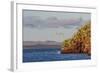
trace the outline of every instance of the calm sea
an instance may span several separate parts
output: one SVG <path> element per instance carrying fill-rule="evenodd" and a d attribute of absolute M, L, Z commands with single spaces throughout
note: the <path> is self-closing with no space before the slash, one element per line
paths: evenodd
<path fill-rule="evenodd" d="M 53 49 L 49 48 L 40 48 L 36 49 L 32 48 L 34 49 L 24 48 L 23 51 L 23 62 L 35 62 L 48 61 L 58 61 L 71 60 L 84 60 L 88 59 L 86 60 L 91 59 L 91 56 L 89 56 L 86 54 L 61 54 L 60 52 L 60 48 L 51 48 Z"/>

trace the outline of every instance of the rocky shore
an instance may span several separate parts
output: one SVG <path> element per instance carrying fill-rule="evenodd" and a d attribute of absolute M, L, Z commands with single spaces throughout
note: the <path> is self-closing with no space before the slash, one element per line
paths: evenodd
<path fill-rule="evenodd" d="M 85 53 L 89 55 L 91 55 L 91 29 L 90 31 L 91 27 L 90 24 L 92 23 L 89 22 L 87 23 L 82 27 L 79 29 L 77 33 L 75 33 L 75 35 L 70 39 L 65 40 L 62 45 L 61 53 L 63 54 L 70 53 Z"/>

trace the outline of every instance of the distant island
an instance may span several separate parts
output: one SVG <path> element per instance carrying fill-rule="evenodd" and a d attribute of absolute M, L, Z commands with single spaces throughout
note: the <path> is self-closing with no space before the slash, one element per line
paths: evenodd
<path fill-rule="evenodd" d="M 61 43 L 63 42 L 50 41 L 23 41 L 23 48 L 36 48 L 34 49 L 39 48 L 61 48 Z"/>

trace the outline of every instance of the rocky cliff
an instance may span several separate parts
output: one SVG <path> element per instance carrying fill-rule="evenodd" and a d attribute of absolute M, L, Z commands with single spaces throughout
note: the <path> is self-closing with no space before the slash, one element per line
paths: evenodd
<path fill-rule="evenodd" d="M 91 25 L 90 27 L 91 23 L 90 22 L 86 22 L 88 23 L 84 23 L 86 24 L 80 28 L 77 33 L 75 33 L 73 37 L 69 39 L 65 40 L 64 41 L 62 45 L 62 51 L 60 52 L 65 53 L 85 53 L 89 55 L 91 55 Z"/>

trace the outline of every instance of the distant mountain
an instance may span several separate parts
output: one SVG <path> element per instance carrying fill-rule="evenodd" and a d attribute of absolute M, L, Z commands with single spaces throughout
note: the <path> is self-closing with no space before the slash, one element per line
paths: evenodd
<path fill-rule="evenodd" d="M 23 41 L 23 47 L 28 48 L 57 48 L 61 47 L 61 42 L 51 41 Z"/>

